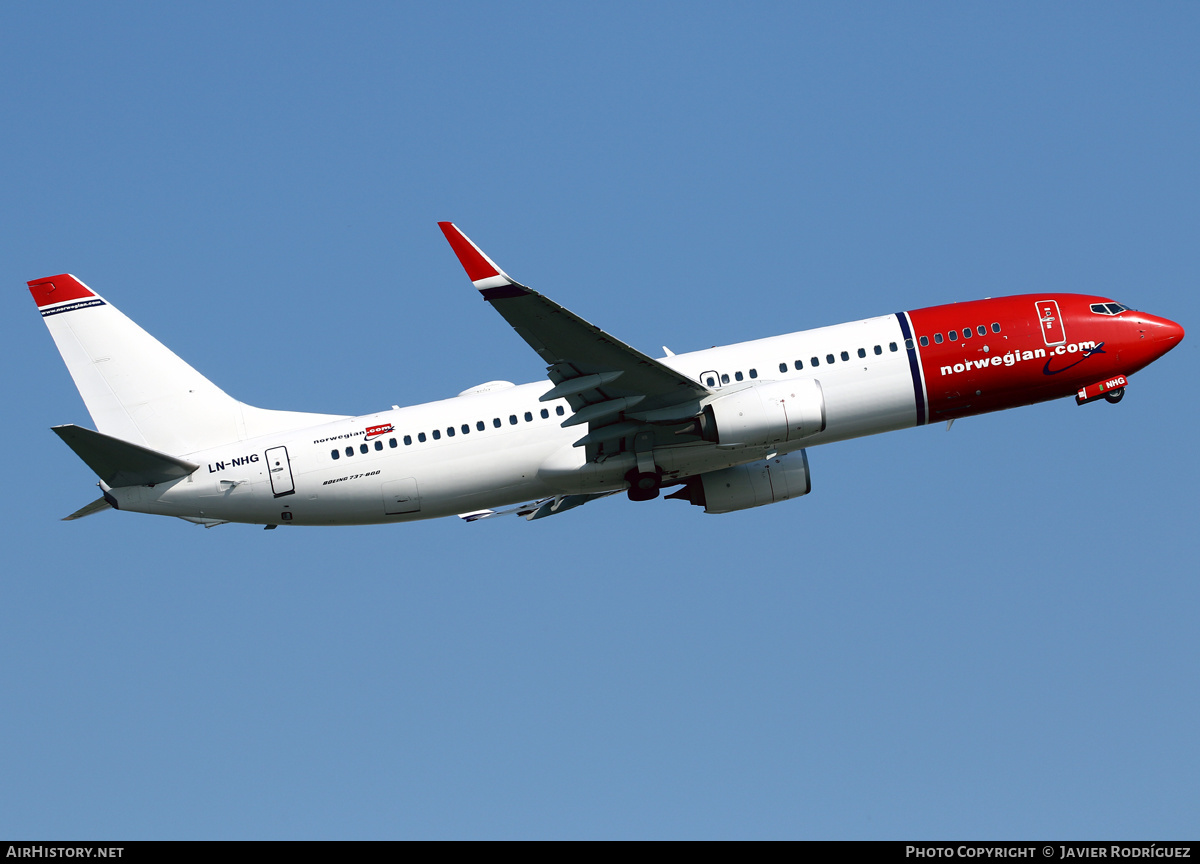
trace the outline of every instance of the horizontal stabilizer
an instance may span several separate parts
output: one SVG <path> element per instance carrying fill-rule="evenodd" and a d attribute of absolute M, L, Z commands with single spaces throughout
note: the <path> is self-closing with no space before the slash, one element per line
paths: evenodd
<path fill-rule="evenodd" d="M 112 505 L 103 497 L 101 497 L 66 517 L 63 517 L 62 521 L 73 521 L 108 509 L 112 509 Z"/>
<path fill-rule="evenodd" d="M 109 487 L 152 485 L 185 477 L 197 469 L 198 465 L 154 450 L 75 425 L 64 425 L 51 428 Z"/>

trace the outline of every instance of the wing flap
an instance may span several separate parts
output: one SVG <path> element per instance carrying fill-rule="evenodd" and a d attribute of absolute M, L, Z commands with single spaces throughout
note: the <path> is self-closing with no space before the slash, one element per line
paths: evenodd
<path fill-rule="evenodd" d="M 563 495 L 544 498 L 536 501 L 501 510 L 483 510 L 460 514 L 460 518 L 467 522 L 472 522 L 500 516 L 513 515 L 522 516 L 528 521 L 544 518 L 573 509 L 591 501 L 610 496 L 621 490 L 604 491 L 606 492 Z"/>

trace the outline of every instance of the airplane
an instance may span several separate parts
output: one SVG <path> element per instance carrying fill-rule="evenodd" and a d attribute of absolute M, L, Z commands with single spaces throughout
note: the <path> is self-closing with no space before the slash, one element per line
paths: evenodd
<path fill-rule="evenodd" d="M 490 380 L 449 399 L 358 416 L 292 412 L 252 407 L 230 397 L 74 276 L 63 274 L 26 283 L 97 428 L 63 424 L 52 429 L 97 475 L 103 496 L 65 518 L 70 521 L 108 509 L 173 516 L 198 524 L 329 525 L 394 523 L 454 515 L 470 522 L 511 513 L 538 520 L 623 491 L 634 501 L 654 500 L 664 488 L 679 487 L 664 497 L 703 507 L 705 513 L 729 513 L 804 496 L 812 490 L 807 450 L 818 445 L 1073 396 L 1078 404 L 1121 401 L 1130 377 L 1181 343 L 1182 326 L 1100 296 L 1054 293 L 1025 294 L 929 307 L 713 348 L 653 359 L 509 276 L 450 222 L 438 225 L 476 289 L 542 359 L 548 380 L 521 385 Z"/>

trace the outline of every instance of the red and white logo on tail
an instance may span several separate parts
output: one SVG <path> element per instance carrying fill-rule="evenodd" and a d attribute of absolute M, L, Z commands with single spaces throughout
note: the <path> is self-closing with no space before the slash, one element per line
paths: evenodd
<path fill-rule="evenodd" d="M 55 276 L 27 283 L 33 297 L 43 317 L 90 306 L 104 305 L 104 301 L 83 283 L 68 273 Z"/>

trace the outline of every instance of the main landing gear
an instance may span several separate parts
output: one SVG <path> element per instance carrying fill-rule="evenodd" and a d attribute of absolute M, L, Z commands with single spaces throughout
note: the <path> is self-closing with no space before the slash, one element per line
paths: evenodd
<path fill-rule="evenodd" d="M 662 482 L 662 476 L 660 471 L 650 472 L 643 472 L 633 469 L 626 474 L 626 479 L 629 483 L 628 496 L 631 501 L 645 501 L 652 500 L 658 497 Z"/>

